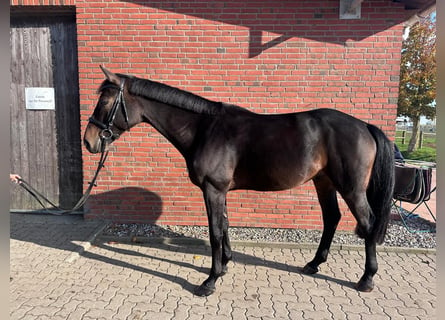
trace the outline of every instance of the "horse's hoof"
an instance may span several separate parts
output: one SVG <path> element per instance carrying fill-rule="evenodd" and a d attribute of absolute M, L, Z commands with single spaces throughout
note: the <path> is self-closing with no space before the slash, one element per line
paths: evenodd
<path fill-rule="evenodd" d="M 205 297 L 203 296 L 208 296 L 215 292 L 215 286 L 209 286 L 206 284 L 202 284 L 194 290 L 194 293 L 196 296 L 200 296 Z"/>
<path fill-rule="evenodd" d="M 319 271 L 318 267 L 313 268 L 310 264 L 306 264 L 302 271 L 304 274 L 308 274 L 308 275 L 317 273 Z"/>
<path fill-rule="evenodd" d="M 372 280 L 371 281 L 367 281 L 361 280 L 355 285 L 355 289 L 358 291 L 365 292 L 370 292 L 373 290 L 374 286 L 374 284 Z"/>

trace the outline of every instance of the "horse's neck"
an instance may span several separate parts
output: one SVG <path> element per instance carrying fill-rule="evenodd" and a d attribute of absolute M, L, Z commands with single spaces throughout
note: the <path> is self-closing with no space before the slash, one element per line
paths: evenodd
<path fill-rule="evenodd" d="M 178 108 L 169 105 L 154 101 L 144 100 L 143 104 L 144 106 L 144 121 L 150 124 L 173 144 L 183 155 L 186 154 L 192 145 L 200 122 L 205 116 Z"/>

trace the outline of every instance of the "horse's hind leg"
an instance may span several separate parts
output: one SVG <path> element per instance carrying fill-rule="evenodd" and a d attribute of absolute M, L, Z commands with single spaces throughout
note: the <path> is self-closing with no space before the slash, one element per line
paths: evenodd
<path fill-rule="evenodd" d="M 371 234 L 372 224 L 372 212 L 367 200 L 365 191 L 361 192 L 356 191 L 347 195 L 342 195 L 357 221 L 357 234 L 361 237 L 365 239 L 365 246 L 366 254 L 365 271 L 359 282 L 355 286 L 356 290 L 368 292 L 374 288 L 373 279 L 378 267 L 376 256 L 376 242 Z M 303 272 L 307 274 L 313 274 L 318 272 L 318 266 L 322 263 L 326 261 L 330 246 L 339 221 L 341 216 L 337 201 L 336 190 L 333 186 L 329 178 L 325 176 L 319 176 L 313 179 L 315 185 L 322 210 L 324 227 L 322 237 L 314 259 L 304 267 Z"/>
<path fill-rule="evenodd" d="M 349 194 L 343 196 L 344 199 L 357 221 L 357 225 L 356 232 L 359 237 L 365 239 L 365 253 L 366 251 L 365 269 L 364 273 L 360 280 L 355 286 L 356 290 L 368 292 L 372 291 L 374 286 L 373 277 L 376 274 L 378 267 L 376 255 L 376 241 L 372 233 L 372 229 L 374 221 L 374 216 L 371 208 L 368 202 L 365 191 L 360 192 L 357 190 Z"/>
<path fill-rule="evenodd" d="M 378 269 L 376 254 L 376 244 L 375 240 L 371 239 L 365 239 L 365 246 L 366 256 L 365 267 L 365 271 L 363 275 L 359 281 L 355 286 L 358 291 L 369 292 L 373 290 L 374 286 L 373 278 L 376 273 Z"/>
<path fill-rule="evenodd" d="M 318 272 L 318 266 L 322 263 L 326 261 L 335 231 L 340 220 L 341 214 L 338 205 L 336 191 L 329 178 L 323 174 L 313 179 L 316 189 L 322 211 L 324 228 L 323 231 L 319 246 L 314 259 L 303 268 L 303 272 L 307 274 L 313 274 Z"/>

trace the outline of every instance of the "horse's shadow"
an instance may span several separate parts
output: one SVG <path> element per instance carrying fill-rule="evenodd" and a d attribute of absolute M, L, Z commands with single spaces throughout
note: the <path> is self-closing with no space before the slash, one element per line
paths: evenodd
<path fill-rule="evenodd" d="M 141 272 L 181 285 L 184 290 L 192 292 L 197 284 L 193 284 L 177 275 L 173 275 L 138 264 L 113 258 L 114 255 L 100 254 L 93 250 L 83 250 L 81 243 L 91 239 L 103 223 L 95 221 L 85 221 L 82 216 L 77 215 L 65 216 L 57 216 L 37 214 L 26 214 L 11 214 L 10 225 L 11 229 L 10 235 L 11 239 L 34 243 L 38 245 L 57 249 L 69 252 L 80 252 L 82 257 L 95 260 Z M 212 253 L 207 241 L 187 237 L 170 231 L 170 239 L 169 243 L 150 241 L 146 243 L 131 243 L 136 246 L 149 246 L 160 250 L 194 254 L 210 257 Z M 135 250 L 125 249 L 111 244 L 105 238 L 97 237 L 93 244 L 99 248 L 110 252 L 132 257 L 145 258 L 162 262 L 167 262 L 182 268 L 187 268 L 203 274 L 203 281 L 209 272 L 209 267 L 204 267 L 178 259 L 170 259 L 142 253 Z M 301 267 L 258 257 L 235 250 L 233 250 L 233 261 L 237 263 L 255 266 L 261 266 L 291 273 L 304 274 Z M 100 203 L 107 199 L 117 199 L 136 194 L 144 198 L 150 198 L 157 203 L 157 210 L 153 214 L 158 217 L 162 212 L 162 201 L 158 195 L 144 189 L 131 187 L 115 190 L 109 193 L 93 196 L 93 201 Z M 348 281 L 337 279 L 321 274 L 305 275 L 336 283 L 344 287 L 353 288 L 354 283 Z"/>
<path fill-rule="evenodd" d="M 304 273 L 302 267 L 266 259 L 247 254 L 233 249 L 233 263 L 254 266 L 264 266 L 268 268 L 277 270 L 310 277 L 335 283 L 346 288 L 354 288 L 355 283 L 347 280 L 337 279 L 324 274 L 319 273 L 310 275 Z M 148 246 L 159 250 L 193 254 L 211 257 L 211 249 L 206 241 L 192 238 L 178 238 L 174 241 L 174 245 L 161 243 L 155 241 L 142 244 L 133 244 L 141 246 Z M 210 267 L 204 267 L 187 262 L 174 259 L 174 260 L 142 253 L 135 250 L 123 249 L 111 244 L 107 241 L 98 240 L 94 244 L 100 248 L 119 254 L 123 255 L 139 257 L 172 264 L 183 268 L 187 268 L 203 274 L 204 276 L 208 275 L 210 271 Z M 181 285 L 186 290 L 192 293 L 197 284 L 193 284 L 182 278 L 147 268 L 113 259 L 103 256 L 96 256 L 90 252 L 84 252 L 82 256 L 95 259 L 118 266 L 124 267 L 150 274 Z M 185 243 L 182 247 L 179 243 Z M 229 263 L 229 274 L 231 268 Z"/>

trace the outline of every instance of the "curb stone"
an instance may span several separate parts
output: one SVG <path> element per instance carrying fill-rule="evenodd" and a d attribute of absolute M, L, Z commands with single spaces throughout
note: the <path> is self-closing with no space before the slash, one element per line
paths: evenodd
<path fill-rule="evenodd" d="M 202 239 L 177 237 L 178 238 L 160 237 L 126 236 L 121 237 L 117 236 L 101 235 L 99 231 L 96 236 L 92 241 L 93 243 L 114 242 L 126 244 L 158 244 L 173 245 L 184 244 L 188 245 L 201 246 L 201 245 L 210 246 L 210 241 Z M 232 247 L 248 247 L 271 248 L 302 249 L 312 249 L 316 250 L 318 247 L 318 243 L 302 243 L 280 242 L 245 241 L 237 240 L 233 240 L 231 243 Z M 383 246 L 377 246 L 377 252 L 388 252 L 422 254 L 423 253 L 436 254 L 436 249 Z M 341 250 L 364 251 L 364 245 L 354 245 L 332 244 L 330 251 L 335 250 Z"/>
<path fill-rule="evenodd" d="M 101 223 L 103 224 L 99 225 L 90 237 L 84 241 L 78 243 L 78 247 L 64 260 L 69 263 L 73 263 L 75 261 L 86 251 L 92 246 L 95 240 L 105 229 L 108 225 L 107 223 Z"/>

